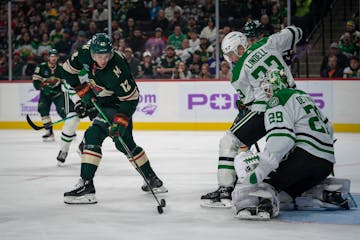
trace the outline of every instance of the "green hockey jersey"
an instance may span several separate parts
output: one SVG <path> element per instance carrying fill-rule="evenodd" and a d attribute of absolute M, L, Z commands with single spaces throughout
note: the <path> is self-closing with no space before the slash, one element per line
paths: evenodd
<path fill-rule="evenodd" d="M 52 94 L 55 95 L 59 92 L 61 92 L 62 72 L 63 71 L 62 67 L 58 64 L 53 68 L 50 68 L 47 62 L 44 62 L 40 64 L 35 68 L 34 73 L 32 77 L 34 87 L 38 90 L 41 90 L 44 85 L 47 85 L 56 90 L 56 93 Z"/>
<path fill-rule="evenodd" d="M 136 109 L 139 97 L 139 93 L 137 85 L 133 77 L 128 64 L 124 56 L 120 53 L 115 51 L 112 58 L 110 59 L 105 68 L 100 69 L 92 58 L 89 49 L 89 45 L 84 45 L 76 52 L 63 64 L 64 72 L 64 77 L 69 84 L 75 89 L 83 84 L 86 84 L 83 79 L 88 79 L 90 85 L 97 97 L 98 101 L 101 106 L 117 106 L 121 112 L 130 116 L 133 114 Z M 79 79 L 78 75 L 83 68 L 85 69 L 88 74 L 88 78 L 83 78 Z"/>

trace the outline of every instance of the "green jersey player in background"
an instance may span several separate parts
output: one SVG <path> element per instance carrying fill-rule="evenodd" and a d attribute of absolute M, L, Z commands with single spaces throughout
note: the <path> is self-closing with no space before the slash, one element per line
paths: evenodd
<path fill-rule="evenodd" d="M 157 177 L 151 166 L 148 158 L 144 150 L 134 142 L 132 131 L 133 127 L 132 116 L 136 110 L 139 100 L 139 91 L 136 83 L 133 77 L 125 57 L 120 53 L 113 50 L 111 41 L 107 35 L 103 33 L 99 33 L 94 35 L 89 44 L 84 45 L 67 60 L 63 65 L 66 75 L 66 80 L 75 90 L 82 100 L 87 106 L 92 106 L 94 99 L 112 123 L 110 127 L 100 113 L 93 121 L 93 124 L 85 131 L 85 142 L 84 149 L 82 154 L 80 180 L 73 190 L 64 193 L 64 202 L 70 204 L 79 203 L 86 204 L 97 203 L 95 196 L 95 189 L 93 181 L 94 176 L 102 157 L 102 152 L 101 147 L 103 142 L 108 136 L 112 137 L 117 149 L 126 155 L 126 151 L 121 144 L 117 136 L 121 136 L 134 157 L 127 156 L 128 160 L 135 166 L 135 161 L 155 192 L 167 192 L 167 189 L 163 186 L 163 182 Z M 79 79 L 78 74 L 84 67 L 88 74 L 89 82 L 83 82 Z M 149 192 L 150 190 L 147 184 L 141 187 L 143 191 Z"/>
<path fill-rule="evenodd" d="M 42 121 L 46 130 L 46 134 L 42 136 L 44 142 L 55 141 L 50 114 L 51 103 L 54 103 L 57 112 L 61 118 L 75 116 L 66 120 L 62 129 L 60 150 L 57 157 L 58 165 L 62 165 L 67 157 L 70 145 L 73 139 L 76 135 L 75 131 L 79 123 L 79 119 L 76 115 L 74 108 L 74 103 L 70 99 L 68 93 L 64 94 L 63 89 L 64 80 L 62 78 L 63 68 L 58 63 L 58 53 L 56 49 L 51 49 L 49 52 L 49 61 L 41 63 L 35 70 L 32 78 L 35 89 L 40 90 L 40 95 L 38 103 L 38 111 L 42 117 Z"/>
<path fill-rule="evenodd" d="M 349 192 L 349 181 L 338 179 L 325 179 L 332 173 L 335 162 L 333 142 L 333 130 L 328 120 L 320 111 L 311 97 L 303 91 L 289 88 L 286 75 L 283 70 L 271 70 L 263 81 L 262 88 L 268 99 L 265 115 L 266 143 L 264 150 L 255 154 L 249 151 L 242 152 L 235 159 L 235 167 L 238 178 L 238 182 L 232 194 L 233 207 L 236 217 L 242 219 L 269 219 L 279 214 L 279 200 L 278 193 L 283 190 L 282 195 L 286 197 L 288 204 L 296 204 L 298 208 L 302 207 L 313 208 L 326 208 L 331 207 L 349 209 L 347 199 L 343 196 Z M 317 186 L 308 194 L 309 198 L 297 198 L 313 187 Z"/>
<path fill-rule="evenodd" d="M 235 64 L 232 71 L 233 74 L 231 82 L 238 94 L 242 107 L 248 110 L 247 114 L 238 116 L 234 121 L 231 127 L 220 141 L 219 148 L 218 172 L 217 174 L 219 188 L 215 191 L 201 196 L 201 206 L 206 207 L 231 207 L 231 196 L 236 180 L 236 175 L 234 167 L 234 158 L 237 154 L 239 149 L 245 149 L 254 144 L 266 134 L 264 123 L 264 113 L 266 106 L 266 97 L 260 86 L 260 80 L 269 70 L 280 69 L 284 70 L 289 77 L 287 79 L 290 87 L 295 87 L 295 83 L 289 68 L 282 57 L 283 53 L 290 49 L 294 49 L 295 44 L 302 38 L 302 30 L 294 26 L 290 26 L 275 34 L 263 38 L 249 47 L 247 38 L 243 33 L 235 31 L 228 33 L 224 38 L 222 42 L 222 50 L 224 55 L 227 59 Z"/>

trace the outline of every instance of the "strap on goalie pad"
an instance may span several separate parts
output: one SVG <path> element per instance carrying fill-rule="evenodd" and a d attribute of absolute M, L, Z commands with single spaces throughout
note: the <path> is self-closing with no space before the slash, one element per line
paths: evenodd
<path fill-rule="evenodd" d="M 316 186 L 305 192 L 299 197 L 295 198 L 295 202 L 298 210 L 337 210 L 344 209 L 357 208 L 356 203 L 352 197 L 350 191 L 350 187 L 351 181 L 348 179 L 330 178 L 326 178 L 323 182 Z"/>

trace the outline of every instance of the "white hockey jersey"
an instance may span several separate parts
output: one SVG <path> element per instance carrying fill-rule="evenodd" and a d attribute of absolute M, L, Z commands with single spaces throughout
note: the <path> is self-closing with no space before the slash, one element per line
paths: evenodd
<path fill-rule="evenodd" d="M 278 168 L 280 162 L 285 160 L 284 157 L 295 147 L 301 148 L 313 155 L 335 163 L 333 140 L 333 130 L 326 118 L 317 107 L 312 98 L 303 91 L 294 89 L 283 89 L 276 93 L 268 102 L 265 114 L 266 144 L 263 152 L 259 153 L 259 164 L 255 171 L 258 181 L 262 181 L 270 172 Z"/>
<path fill-rule="evenodd" d="M 262 39 L 255 43 L 249 48 L 245 52 L 235 65 L 233 71 L 233 76 L 231 82 L 239 95 L 239 98 L 245 106 L 249 106 L 251 111 L 259 111 L 264 112 L 266 107 L 266 97 L 264 91 L 260 88 L 261 80 L 268 71 L 275 69 L 283 69 L 288 77 L 288 82 L 290 87 L 295 87 L 295 83 L 290 70 L 283 59 L 282 54 L 284 52 L 294 48 L 296 44 L 302 37 L 302 30 L 294 26 L 290 26 L 277 33 Z"/>

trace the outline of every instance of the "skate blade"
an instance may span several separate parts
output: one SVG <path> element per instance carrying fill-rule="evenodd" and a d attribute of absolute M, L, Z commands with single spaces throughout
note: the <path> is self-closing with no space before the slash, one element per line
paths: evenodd
<path fill-rule="evenodd" d="M 222 199 L 219 201 L 215 201 L 208 199 L 202 199 L 200 205 L 201 207 L 208 208 L 230 208 L 232 207 L 231 200 L 227 199 Z"/>
<path fill-rule="evenodd" d="M 59 167 L 63 167 L 65 165 L 65 161 L 63 162 L 58 160 L 57 163 L 58 168 Z"/>
<path fill-rule="evenodd" d="M 96 204 L 97 202 L 97 198 L 96 200 L 95 194 L 87 194 L 79 197 L 69 196 L 64 196 L 64 203 L 69 204 Z"/>
<path fill-rule="evenodd" d="M 156 188 L 152 188 L 153 192 L 156 194 L 167 193 L 168 191 L 168 189 L 163 186 Z M 151 193 L 151 192 L 149 189 L 148 191 L 144 191 L 147 193 Z"/>
<path fill-rule="evenodd" d="M 53 137 L 51 138 L 43 138 L 43 142 L 54 142 L 55 140 L 55 138 Z"/>
<path fill-rule="evenodd" d="M 272 218 L 270 218 L 270 214 L 267 212 L 258 212 L 258 214 L 256 215 L 252 215 L 250 211 L 246 210 L 241 210 L 243 211 L 237 212 L 239 213 L 235 215 L 235 218 L 242 220 L 246 220 L 263 221 L 268 221 Z"/>

